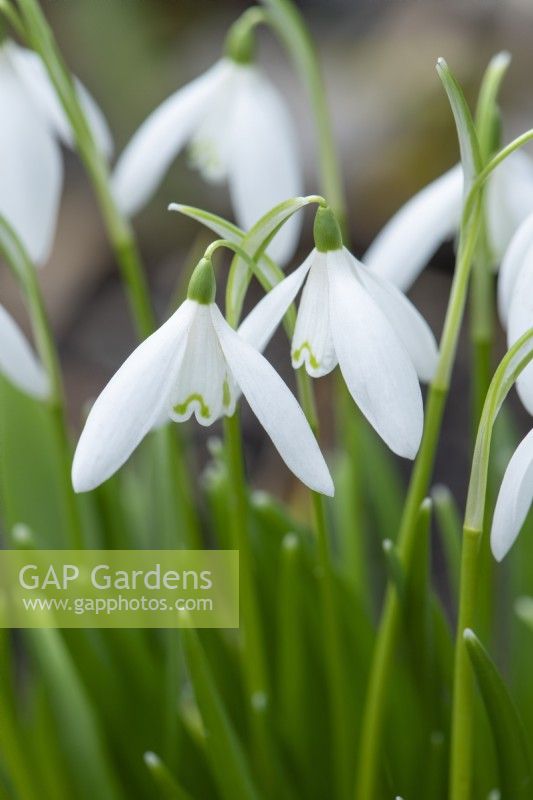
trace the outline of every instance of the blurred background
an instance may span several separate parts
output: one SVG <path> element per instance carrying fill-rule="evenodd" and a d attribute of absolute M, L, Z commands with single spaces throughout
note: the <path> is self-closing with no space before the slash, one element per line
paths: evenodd
<path fill-rule="evenodd" d="M 457 145 L 450 111 L 434 68 L 437 57 L 444 55 L 465 88 L 468 100 L 475 101 L 479 81 L 490 55 L 508 48 L 514 57 L 502 94 L 506 139 L 533 125 L 533 5 L 528 0 L 305 0 L 299 4 L 318 44 L 348 198 L 350 236 L 354 254 L 361 256 L 376 233 L 398 207 L 427 182 L 440 174 L 457 160 Z M 233 0 L 55 0 L 44 5 L 67 61 L 101 105 L 115 137 L 116 153 L 120 152 L 143 119 L 170 93 L 202 72 L 220 56 L 227 28 L 250 3 Z M 67 177 L 53 256 L 40 277 L 61 349 L 73 426 L 79 428 L 83 404 L 96 395 L 134 345 L 135 339 L 114 264 L 92 194 L 76 156 L 66 151 Z M 212 237 L 193 222 L 165 211 L 172 200 L 198 206 L 232 218 L 226 188 L 209 186 L 188 167 L 185 154 L 180 155 L 153 201 L 134 220 L 159 316 L 164 319 L 198 254 Z M 468 339 L 462 343 L 437 471 L 437 480 L 447 482 L 462 501 L 468 467 Z M 286 97 L 299 131 L 308 193 L 318 192 L 313 125 L 305 94 L 283 50 L 270 32 L 261 28 L 259 57 L 268 73 Z M 443 247 L 413 289 L 411 297 L 439 336 L 453 268 L 452 243 Z M 248 432 L 248 446 L 259 486 L 276 490 L 285 488 L 285 472 L 277 469 L 278 458 L 252 423 Z M 27 328 L 19 297 L 4 270 L 0 274 L 0 295 Z M 290 383 L 293 379 L 282 335 L 272 345 L 269 355 Z M 326 433 L 330 440 L 327 378 L 317 383 Z M 297 258 L 306 254 L 312 245 L 309 212 Z M 191 425 L 188 435 L 202 438 L 207 432 Z M 500 335 L 499 353 L 505 345 Z"/>

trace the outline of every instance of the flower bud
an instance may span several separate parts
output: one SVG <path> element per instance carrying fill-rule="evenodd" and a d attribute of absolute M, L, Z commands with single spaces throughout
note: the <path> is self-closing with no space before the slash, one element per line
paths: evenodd
<path fill-rule="evenodd" d="M 324 207 L 320 206 L 316 213 L 313 230 L 316 249 L 321 252 L 327 252 L 341 249 L 343 245 L 341 231 L 336 217 L 332 209 L 328 206 Z"/>
<path fill-rule="evenodd" d="M 193 300 L 202 305 L 207 305 L 214 302 L 216 293 L 216 284 L 214 272 L 211 259 L 207 257 L 203 257 L 196 266 L 193 272 L 189 283 L 187 295 L 188 299 Z"/>

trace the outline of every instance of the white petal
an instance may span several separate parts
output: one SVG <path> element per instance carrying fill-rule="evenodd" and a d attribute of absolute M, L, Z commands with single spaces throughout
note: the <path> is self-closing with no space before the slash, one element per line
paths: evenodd
<path fill-rule="evenodd" d="M 423 409 L 420 389 L 414 367 L 404 347 L 384 314 L 355 276 L 349 259 L 344 251 L 333 251 L 328 254 L 328 270 L 330 278 L 330 313 L 332 333 L 340 368 L 353 399 L 379 434 L 394 452 L 405 457 L 414 458 L 419 447 L 423 424 Z"/>
<path fill-rule="evenodd" d="M 0 373 L 5 376 L 8 380 L 23 392 L 38 399 L 46 399 L 50 392 L 49 380 L 45 371 L 31 349 L 25 337 L 13 319 L 4 308 L 0 305 Z"/>
<path fill-rule="evenodd" d="M 161 421 L 166 406 L 170 414 L 172 393 L 187 343 L 187 332 L 194 318 L 198 305 L 191 301 L 185 301 L 169 320 L 137 347 L 109 382 L 93 405 L 77 446 L 72 469 L 73 488 L 78 492 L 89 491 L 103 482 L 118 470 L 149 431 Z"/>
<path fill-rule="evenodd" d="M 526 259 L 526 255 L 533 246 L 533 214 L 530 214 L 521 224 L 512 239 L 504 255 L 498 277 L 498 306 L 500 318 L 503 326 L 507 328 L 509 307 L 518 275 L 522 268 Z"/>
<path fill-rule="evenodd" d="M 314 249 L 303 264 L 266 294 L 242 322 L 238 329 L 239 336 L 261 353 L 268 343 L 300 289 L 316 255 L 316 251 Z"/>
<path fill-rule="evenodd" d="M 508 314 L 508 328 L 507 337 L 509 347 L 513 344 L 527 331 L 533 326 L 533 248 L 530 248 L 527 252 L 521 269 L 516 279 Z M 516 385 L 517 391 L 526 409 L 533 415 L 533 364 L 529 364 L 518 377 Z"/>
<path fill-rule="evenodd" d="M 516 539 L 525 520 L 533 499 L 533 431 L 530 431 L 517 448 L 508 465 L 503 478 L 496 504 L 493 519 L 491 534 L 491 547 L 494 557 L 500 562 L 511 548 Z"/>
<path fill-rule="evenodd" d="M 533 212 L 533 159 L 524 152 L 515 152 L 497 167 L 489 181 L 486 196 L 486 203 L 489 239 L 498 264 L 500 262 L 514 234 L 523 220 Z"/>
<path fill-rule="evenodd" d="M 70 147 L 74 147 L 74 139 L 72 130 L 47 71 L 40 57 L 35 52 L 10 43 L 10 56 L 17 71 L 26 88 L 61 140 Z M 102 112 L 88 91 L 78 79 L 74 78 L 75 84 L 80 102 L 98 147 L 107 159 L 111 157 L 113 150 L 113 143 L 112 136 L 105 118 Z"/>
<path fill-rule="evenodd" d="M 376 274 L 352 257 L 355 268 L 358 276 L 369 293 L 383 312 L 410 356 L 420 380 L 428 383 L 432 378 L 438 361 L 438 347 L 434 336 L 428 324 L 407 297 L 389 281 Z"/>
<path fill-rule="evenodd" d="M 0 128 L 0 215 L 4 216 L 21 239 L 33 261 L 40 264 L 47 261 L 54 237 L 62 184 L 63 169 L 59 148 L 44 117 L 22 84 L 9 59 L 9 45 L 0 49 L 0 102 L 2 109 L 2 120 Z"/>
<path fill-rule="evenodd" d="M 176 384 L 172 397 L 172 405 L 171 418 L 178 422 L 186 421 L 194 414 L 198 422 L 205 426 L 212 424 L 223 413 L 224 403 L 224 384 L 227 372 L 225 360 L 212 321 L 210 307 L 206 305 L 199 305 L 189 330 L 186 351 L 176 380 Z"/>
<path fill-rule="evenodd" d="M 305 484 L 315 491 L 332 496 L 334 492 L 333 483 L 326 464 L 303 412 L 295 398 L 281 378 L 265 358 L 243 340 L 226 322 L 217 307 L 211 306 L 214 325 L 230 370 L 256 416 L 291 471 Z"/>
<path fill-rule="evenodd" d="M 316 252 L 304 289 L 299 306 L 297 319 L 291 349 L 292 363 L 295 370 L 304 364 L 308 374 L 314 377 L 321 377 L 332 371 L 337 363 L 337 359 L 332 338 L 329 314 L 329 283 L 327 261 L 327 257 L 325 253 Z"/>
<path fill-rule="evenodd" d="M 229 188 L 237 220 L 240 226 L 247 231 L 264 214 L 280 202 L 301 194 L 303 184 L 294 129 L 283 100 L 275 88 L 254 67 L 241 67 L 240 86 L 233 124 L 230 160 L 228 167 Z M 268 253 L 280 264 L 286 263 L 295 251 L 302 220 L 299 215 L 294 215 L 282 228 L 268 247 Z"/>
<path fill-rule="evenodd" d="M 156 189 L 172 161 L 192 134 L 206 110 L 206 106 L 211 103 L 226 80 L 232 75 L 232 65 L 224 59 L 218 62 L 205 73 L 166 99 L 144 122 L 136 132 L 120 157 L 113 173 L 113 188 L 114 194 L 122 210 L 130 216 L 138 211 Z"/>
<path fill-rule="evenodd" d="M 404 291 L 409 288 L 427 264 L 432 255 L 445 240 L 452 237 L 458 228 L 462 206 L 463 176 L 461 165 L 457 165 L 439 178 L 428 185 L 407 202 L 391 219 L 380 232 L 362 259 L 364 264 L 392 282 Z"/>

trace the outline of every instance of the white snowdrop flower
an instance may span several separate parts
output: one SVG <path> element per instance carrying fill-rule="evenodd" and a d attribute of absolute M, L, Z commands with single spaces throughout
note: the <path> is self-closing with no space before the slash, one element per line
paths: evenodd
<path fill-rule="evenodd" d="M 427 264 L 432 255 L 444 241 L 455 236 L 459 228 L 463 199 L 463 175 L 461 166 L 457 165 L 411 198 L 391 219 L 379 233 L 363 258 L 363 262 L 383 277 L 393 282 L 405 292 L 409 288 Z M 520 224 L 533 210 L 533 160 L 523 152 L 515 152 L 499 165 L 488 180 L 485 207 L 488 238 L 495 264 L 500 264 L 507 247 Z"/>
<path fill-rule="evenodd" d="M 73 147 L 73 138 L 69 123 L 58 100 L 43 63 L 37 54 L 6 39 L 0 46 L 0 106 L 2 110 L 2 122 L 0 126 L 0 215 L 6 218 L 21 239 L 33 261 L 40 264 L 46 261 L 49 255 L 54 236 L 63 178 L 63 168 L 60 150 L 60 142 Z M 78 81 L 77 86 L 80 99 L 98 145 L 106 157 L 111 154 L 112 140 L 104 118 L 93 99 Z"/>
<path fill-rule="evenodd" d="M 203 74 L 166 99 L 141 125 L 120 157 L 113 175 L 114 194 L 122 210 L 132 216 L 148 201 L 176 156 L 188 144 L 190 164 L 208 181 L 214 183 L 227 182 L 237 222 L 246 231 L 265 213 L 280 202 L 302 193 L 302 179 L 298 156 L 296 136 L 283 99 L 258 66 L 253 63 L 253 39 L 249 29 L 244 36 L 229 35 L 225 56 Z M 295 215 L 269 246 L 269 254 L 280 263 L 285 263 L 295 250 L 300 224 Z M 234 30 L 239 33 L 238 22 Z"/>
<path fill-rule="evenodd" d="M 500 317 L 503 325 L 507 330 L 507 339 L 509 348 L 528 330 L 533 326 L 533 214 L 530 214 L 521 224 L 511 241 L 503 260 L 498 279 L 498 305 Z M 521 400 L 528 411 L 533 415 L 533 366 L 530 364 L 522 371 L 517 380 L 516 387 Z"/>
<path fill-rule="evenodd" d="M 491 548 L 494 556 L 499 562 L 503 559 L 514 543 L 521 529 L 533 500 L 533 429 L 527 435 L 518 446 L 511 459 L 505 472 L 497 500 L 494 513 L 491 534 Z"/>
<path fill-rule="evenodd" d="M 77 447 L 72 468 L 73 486 L 79 492 L 91 490 L 115 473 L 150 430 L 169 418 L 180 423 L 194 415 L 200 424 L 209 425 L 222 416 L 233 415 L 240 390 L 287 465 L 299 479 L 312 489 L 333 496 L 334 488 L 327 466 L 303 412 L 292 393 L 271 365 L 255 348 L 227 323 L 215 302 L 215 283 L 211 259 L 203 258 L 192 275 L 187 299 L 169 319 L 134 351 L 110 381 L 92 407 Z"/>
<path fill-rule="evenodd" d="M 6 310 L 0 305 L 0 374 L 21 391 L 39 400 L 48 399 L 50 392 L 50 387 L 48 377 L 44 369 L 34 354 L 25 337 L 16 323 Z"/>
<path fill-rule="evenodd" d="M 326 376 L 338 364 L 352 397 L 368 420 L 392 450 L 403 457 L 414 458 L 419 447 L 423 425 L 423 405 L 418 378 L 428 382 L 432 376 L 437 362 L 437 346 L 429 327 L 411 303 L 394 285 L 363 265 L 343 246 L 339 226 L 330 208 L 319 208 L 315 220 L 315 248 L 301 266 L 266 295 L 241 325 L 241 335 L 260 341 L 260 331 L 265 341 L 270 336 L 303 286 L 292 344 L 292 362 L 295 369 L 303 365 L 312 377 Z"/>

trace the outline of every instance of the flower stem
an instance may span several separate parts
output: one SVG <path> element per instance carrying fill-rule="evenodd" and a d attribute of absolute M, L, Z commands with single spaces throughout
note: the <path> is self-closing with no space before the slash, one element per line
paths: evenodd
<path fill-rule="evenodd" d="M 469 800 L 471 793 L 473 690 L 473 678 L 468 654 L 463 636 L 465 629 L 473 626 L 476 603 L 477 564 L 482 531 L 465 527 L 463 533 L 461 567 L 459 612 L 455 648 L 453 703 L 452 712 L 450 785 L 450 800 Z"/>
<path fill-rule="evenodd" d="M 480 206 L 479 198 L 468 220 L 462 227 L 456 267 L 442 335 L 439 359 L 435 375 L 429 389 L 426 407 L 424 431 L 420 448 L 412 474 L 397 542 L 398 555 L 407 570 L 416 540 L 416 521 L 419 508 L 428 490 L 441 427 L 443 413 L 449 390 L 450 381 L 465 304 L 469 279 L 480 226 Z M 356 792 L 356 800 L 379 800 L 379 768 L 389 679 L 401 620 L 399 599 L 393 585 L 388 586 L 383 613 L 379 627 L 370 675 L 363 721 Z"/>
<path fill-rule="evenodd" d="M 268 724 L 269 707 L 271 696 L 258 599 L 255 587 L 252 551 L 250 537 L 249 508 L 246 484 L 241 431 L 239 414 L 237 410 L 231 417 L 224 417 L 224 431 L 231 490 L 233 537 L 234 547 L 239 550 L 240 599 L 241 625 L 243 642 L 245 681 L 247 689 L 247 709 L 249 713 L 252 732 L 254 757 L 258 771 L 265 786 L 274 787 L 276 759 L 272 756 L 273 745 Z"/>
<path fill-rule="evenodd" d="M 338 161 L 327 102 L 326 93 L 315 45 L 300 13 L 291 0 L 260 0 L 269 9 L 273 26 L 289 52 L 307 88 L 315 121 L 315 126 L 318 142 L 321 191 L 337 216 L 343 235 L 346 235 L 347 217 L 346 204 L 340 166 Z"/>

